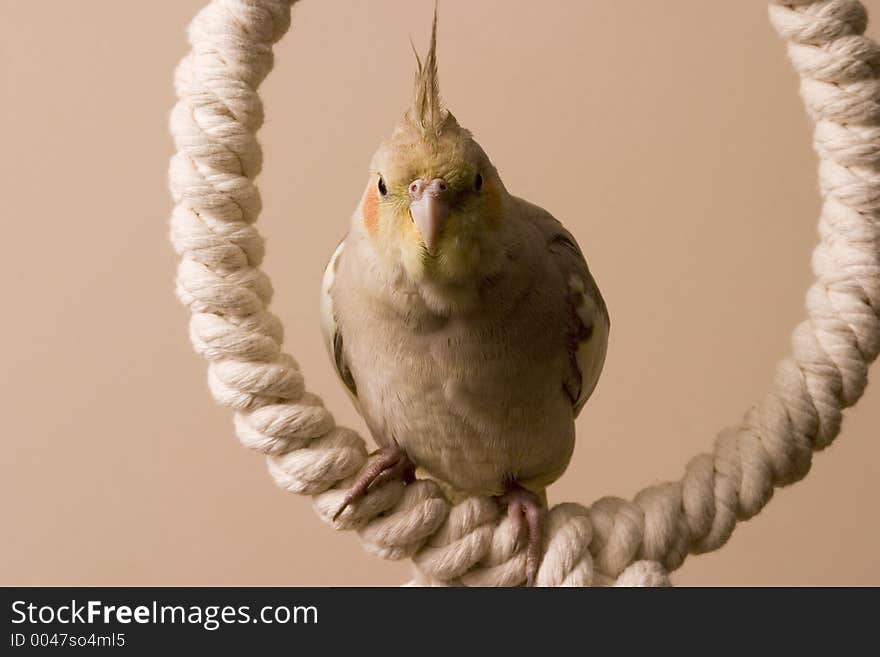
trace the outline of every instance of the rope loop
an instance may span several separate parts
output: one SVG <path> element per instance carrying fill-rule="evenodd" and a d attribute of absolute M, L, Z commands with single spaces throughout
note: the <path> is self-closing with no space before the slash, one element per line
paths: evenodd
<path fill-rule="evenodd" d="M 260 267 L 264 252 L 263 240 L 255 226 L 262 204 L 254 179 L 262 167 L 262 151 L 256 136 L 265 116 L 257 88 L 273 68 L 273 45 L 289 30 L 292 0 L 211 0 L 189 27 L 190 52 L 180 61 L 175 78 L 178 100 L 169 121 L 177 152 L 170 162 L 170 186 L 175 205 L 171 218 L 170 238 L 178 254 L 177 295 L 191 311 L 190 336 L 195 350 L 209 362 L 209 388 L 218 404 L 233 409 L 236 433 L 244 445 L 266 454 L 270 473 L 281 488 L 313 497 L 317 515 L 337 529 L 357 530 L 366 550 L 385 559 L 411 558 L 417 570 L 413 585 L 516 586 L 526 581 L 526 549 L 512 524 L 488 497 L 471 497 L 452 505 L 434 481 L 386 482 L 333 520 L 348 487 L 369 461 L 366 444 L 354 431 L 337 425 L 319 397 L 308 392 L 296 359 L 282 351 L 283 329 L 277 317 L 267 310 L 273 294 L 272 283 Z M 697 455 L 687 466 L 682 480 L 648 487 L 632 499 L 602 498 L 588 508 L 575 504 L 556 504 L 547 515 L 543 561 L 536 582 L 542 586 L 664 586 L 688 554 L 716 550 L 728 540 L 737 523 L 761 512 L 776 488 L 798 481 L 809 472 L 813 452 L 829 445 L 840 432 L 843 411 L 857 402 L 866 388 L 868 367 L 880 353 L 880 47 L 864 35 L 868 15 L 858 0 L 783 0 L 770 4 L 770 21 L 786 43 L 806 108 L 814 122 L 823 207 L 819 222 L 820 241 L 811 260 L 816 279 L 806 296 L 807 319 L 793 330 L 791 355 L 780 363 L 771 389 L 746 413 L 740 425 L 720 432 L 712 453 Z"/>

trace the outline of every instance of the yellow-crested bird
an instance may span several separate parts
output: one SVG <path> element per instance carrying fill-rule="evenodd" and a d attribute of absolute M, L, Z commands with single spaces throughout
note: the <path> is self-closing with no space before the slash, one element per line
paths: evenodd
<path fill-rule="evenodd" d="M 443 483 L 455 495 L 484 494 L 498 497 L 526 542 L 528 583 L 532 585 L 539 566 L 547 487 L 564 472 L 576 441 L 574 420 L 595 388 L 605 360 L 610 324 L 606 306 L 574 237 L 545 210 L 508 193 L 488 155 L 440 102 L 436 59 L 437 12 L 435 8 L 430 47 L 423 63 L 419 57 L 412 105 L 372 159 L 369 178 L 349 230 L 328 263 L 322 286 L 322 325 L 334 365 L 380 449 L 346 495 L 339 514 L 378 484 L 395 477 L 411 482 L 417 467 Z"/>

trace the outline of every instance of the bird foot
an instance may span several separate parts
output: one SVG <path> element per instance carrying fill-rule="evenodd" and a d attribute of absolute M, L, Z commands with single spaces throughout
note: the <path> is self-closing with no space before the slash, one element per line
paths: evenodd
<path fill-rule="evenodd" d="M 336 521 L 348 506 L 360 500 L 365 497 L 370 488 L 395 479 L 400 479 L 405 483 L 410 483 L 415 480 L 415 465 L 409 458 L 405 451 L 398 446 L 381 448 L 373 453 L 374 459 L 370 461 L 367 467 L 347 491 L 341 505 L 334 515 L 332 520 Z"/>
<path fill-rule="evenodd" d="M 526 564 L 527 580 L 526 584 L 529 588 L 534 586 L 542 557 L 543 531 L 543 523 L 546 510 L 539 496 L 526 489 L 514 481 L 508 488 L 507 492 L 497 498 L 499 503 L 507 507 L 507 514 L 513 525 L 518 537 L 525 531 L 527 536 L 526 551 Z"/>

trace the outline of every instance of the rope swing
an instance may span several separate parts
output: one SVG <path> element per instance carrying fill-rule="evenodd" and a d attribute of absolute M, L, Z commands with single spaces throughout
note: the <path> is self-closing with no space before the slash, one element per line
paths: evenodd
<path fill-rule="evenodd" d="M 263 239 L 254 226 L 262 205 L 255 181 L 263 159 L 256 134 L 264 119 L 258 88 L 273 67 L 273 45 L 288 31 L 293 0 L 213 0 L 195 17 L 188 31 L 192 48 L 175 71 L 178 100 L 169 121 L 177 150 L 170 163 L 170 184 L 175 204 L 171 219 L 171 238 L 178 254 L 177 295 L 191 311 L 190 336 L 195 350 L 209 362 L 209 387 L 218 403 L 233 410 L 236 433 L 244 445 L 266 454 L 272 478 L 285 490 L 311 496 L 319 516 L 337 529 L 357 531 L 366 550 L 385 559 L 411 559 L 416 567 L 415 585 L 518 586 L 526 581 L 526 549 L 514 526 L 492 498 L 475 495 L 453 505 L 432 479 L 385 482 L 334 518 L 351 483 L 370 460 L 364 440 L 353 430 L 338 426 L 320 398 L 307 391 L 297 361 L 282 350 L 282 325 L 268 309 L 273 287 L 260 266 L 264 253 Z M 550 508 L 545 521 L 543 558 L 535 583 L 540 586 L 668 585 L 668 573 L 680 567 L 687 555 L 716 550 L 726 543 L 737 523 L 758 514 L 779 487 L 801 480 L 810 469 L 812 453 L 829 445 L 840 432 L 843 410 L 855 404 L 865 390 L 868 367 L 880 351 L 880 49 L 865 35 L 867 12 L 857 0 L 788 0 L 770 5 L 770 21 L 788 45 L 788 54 L 801 80 L 801 95 L 814 123 L 823 206 L 819 222 L 820 241 L 811 258 L 815 279 L 806 296 L 807 319 L 793 330 L 791 354 L 778 365 L 772 388 L 748 411 L 738 426 L 720 432 L 712 452 L 692 457 L 681 480 L 650 486 L 629 500 L 606 496 L 588 507 L 566 502 Z"/>

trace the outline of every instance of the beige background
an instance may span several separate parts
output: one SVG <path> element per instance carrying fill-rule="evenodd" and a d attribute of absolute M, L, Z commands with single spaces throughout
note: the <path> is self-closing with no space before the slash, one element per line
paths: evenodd
<path fill-rule="evenodd" d="M 205 365 L 191 352 L 186 335 L 187 314 L 172 295 L 175 258 L 167 239 L 166 167 L 172 148 L 166 124 L 173 101 L 172 68 L 185 51 L 184 28 L 202 0 L 37 2 L 0 0 L 3 134 L 0 176 L 3 186 L 0 461 L 0 584 L 395 584 L 408 577 L 408 567 L 364 555 L 354 535 L 337 534 L 317 520 L 307 500 L 282 493 L 270 480 L 261 457 L 237 445 L 228 412 L 214 405 L 205 386 Z M 793 326 L 801 317 L 819 204 L 809 130 L 782 44 L 769 28 L 763 1 L 443 1 L 439 55 L 443 95 L 491 155 L 510 190 L 552 210 L 578 237 L 609 303 L 614 324 L 605 375 L 580 420 L 575 460 L 550 497 L 587 503 L 604 494 L 629 496 L 648 483 L 680 476 L 687 458 L 710 445 L 716 430 L 735 421 L 768 384 Z M 414 64 L 407 35 L 423 49 L 429 29 L 430 1 L 305 1 L 295 9 L 293 30 L 277 49 L 277 68 L 264 87 L 266 105 L 263 232 L 270 241 L 266 267 L 276 286 L 275 307 L 310 384 L 345 423 L 362 428 L 325 358 L 318 327 L 317 294 L 322 269 L 360 196 L 370 155 L 406 106 Z M 722 552 L 688 560 L 675 581 L 688 585 L 880 584 L 880 534 L 875 517 L 880 484 L 880 390 L 875 383 L 852 414 L 838 443 L 817 458 L 808 480 L 778 494 L 761 516 L 740 527 Z M 867 2 L 880 21 L 880 0 Z"/>

